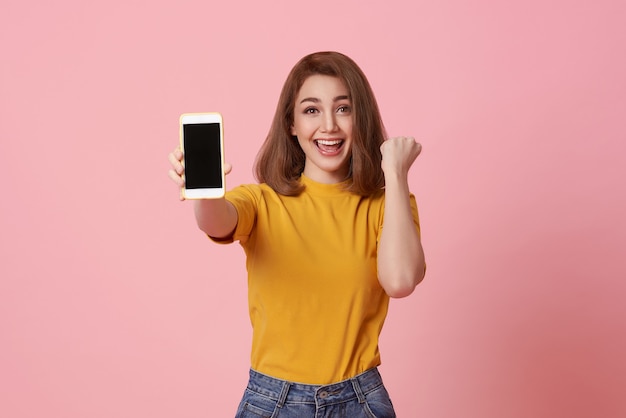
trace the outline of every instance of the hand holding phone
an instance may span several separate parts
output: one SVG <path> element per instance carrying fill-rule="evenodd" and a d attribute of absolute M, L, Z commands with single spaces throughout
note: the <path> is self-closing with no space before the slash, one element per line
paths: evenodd
<path fill-rule="evenodd" d="M 180 120 L 180 145 L 183 153 L 184 179 L 184 186 L 181 190 L 182 197 L 186 199 L 207 199 L 224 197 L 225 191 L 225 184 L 223 150 L 223 123 L 222 116 L 218 113 L 190 113 L 181 115 Z"/>

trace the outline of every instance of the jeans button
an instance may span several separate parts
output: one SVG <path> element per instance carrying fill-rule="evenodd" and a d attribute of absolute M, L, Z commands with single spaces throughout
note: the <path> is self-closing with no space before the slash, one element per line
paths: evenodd
<path fill-rule="evenodd" d="M 322 399 L 324 399 L 328 396 L 328 392 L 324 391 L 323 391 L 319 393 L 319 397 Z"/>

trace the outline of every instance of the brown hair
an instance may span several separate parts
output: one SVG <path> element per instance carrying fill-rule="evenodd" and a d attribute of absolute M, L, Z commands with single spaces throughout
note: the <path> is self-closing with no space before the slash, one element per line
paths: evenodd
<path fill-rule="evenodd" d="M 347 190 L 360 195 L 368 196 L 380 190 L 384 185 L 384 177 L 381 166 L 380 146 L 387 137 L 375 97 L 367 78 L 362 71 L 352 59 L 338 52 L 319 52 L 305 56 L 293 68 L 285 81 L 268 135 L 257 156 L 255 164 L 255 176 L 258 181 L 267 184 L 280 194 L 293 196 L 301 193 L 304 187 L 298 180 L 304 169 L 305 155 L 299 144 L 290 133 L 294 120 L 294 110 L 296 97 L 305 80 L 312 75 L 325 75 L 337 77 L 345 83 L 351 98 L 353 123 L 351 156 Z"/>

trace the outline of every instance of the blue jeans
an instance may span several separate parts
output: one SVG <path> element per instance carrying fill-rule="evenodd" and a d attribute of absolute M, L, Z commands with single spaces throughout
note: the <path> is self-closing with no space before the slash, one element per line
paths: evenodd
<path fill-rule="evenodd" d="M 373 368 L 353 378 L 340 382 L 327 385 L 312 385 L 290 382 L 278 379 L 250 370 L 250 379 L 237 411 L 236 418 L 332 418 L 336 417 L 357 418 L 392 418 L 396 417 L 391 401 L 377 369 Z"/>

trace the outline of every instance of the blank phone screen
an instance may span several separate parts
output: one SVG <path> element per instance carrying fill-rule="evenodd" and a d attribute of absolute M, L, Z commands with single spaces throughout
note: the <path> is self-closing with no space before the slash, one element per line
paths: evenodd
<path fill-rule="evenodd" d="M 219 123 L 203 123 L 199 124 L 183 124 L 183 135 L 185 167 L 185 180 L 187 189 L 212 188 L 222 188 L 222 164 L 220 140 L 221 131 Z"/>

